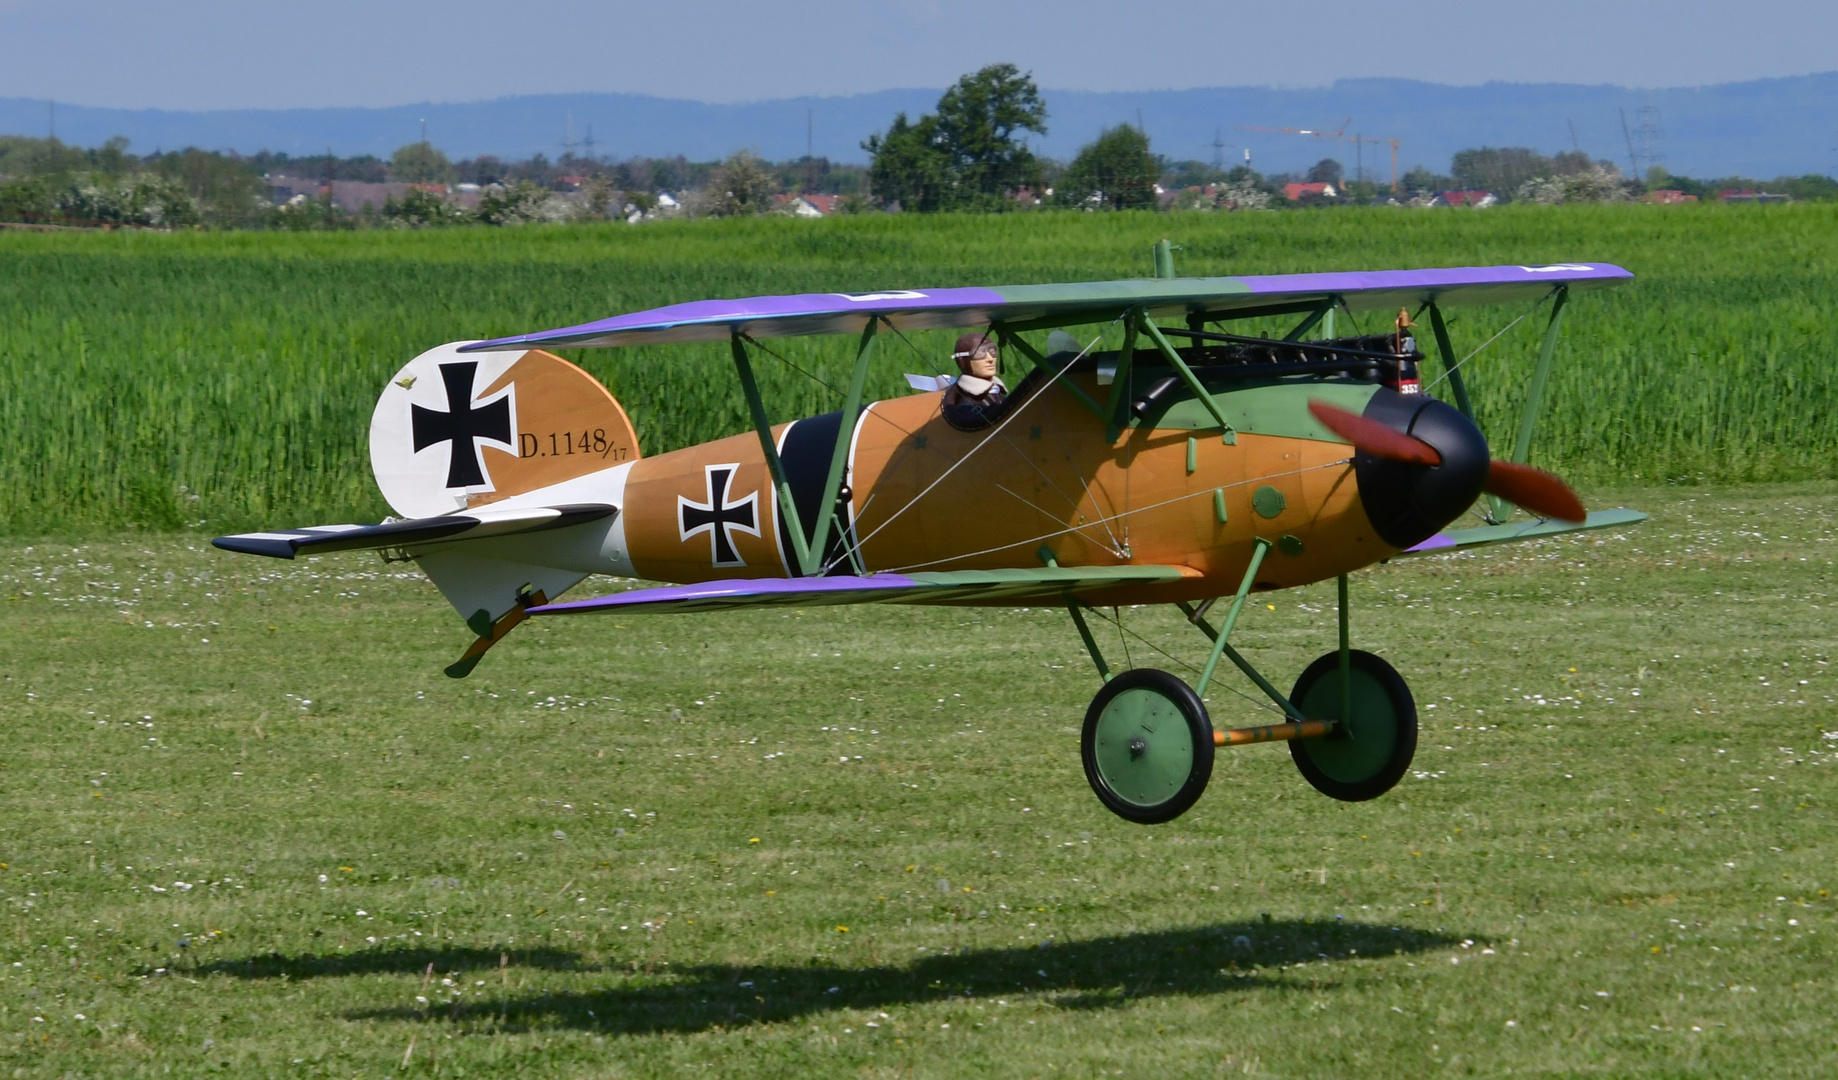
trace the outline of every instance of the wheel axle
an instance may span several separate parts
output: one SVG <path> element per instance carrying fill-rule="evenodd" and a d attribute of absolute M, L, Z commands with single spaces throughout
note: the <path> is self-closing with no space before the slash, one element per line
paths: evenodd
<path fill-rule="evenodd" d="M 1215 730 L 1213 736 L 1214 746 L 1236 746 L 1267 742 L 1324 737 L 1333 733 L 1338 725 L 1335 720 L 1307 720 L 1299 722 L 1288 722 L 1272 725 L 1220 730 Z"/>

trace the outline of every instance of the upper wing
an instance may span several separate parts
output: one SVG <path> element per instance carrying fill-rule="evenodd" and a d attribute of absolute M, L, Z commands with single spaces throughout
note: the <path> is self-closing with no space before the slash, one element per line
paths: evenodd
<path fill-rule="evenodd" d="M 584 600 L 529 608 L 531 616 L 591 613 L 612 610 L 665 613 L 701 612 L 752 606 L 822 606 L 868 603 L 945 603 L 1061 597 L 1078 591 L 1121 585 L 1172 582 L 1197 574 L 1185 567 L 1155 566 L 1020 569 L 790 578 L 740 579 L 640 589 Z"/>
<path fill-rule="evenodd" d="M 1524 540 L 1573 532 L 1601 529 L 1636 524 L 1647 519 L 1648 515 L 1632 509 L 1613 509 L 1588 513 L 1586 520 L 1580 523 L 1538 520 L 1441 532 L 1402 553 L 1406 555 L 1436 554 L 1471 546 Z"/>
<path fill-rule="evenodd" d="M 902 330 L 1107 320 L 1138 306 L 1157 319 L 1199 314 L 1212 318 L 1239 318 L 1297 310 L 1337 297 L 1353 311 L 1391 309 L 1435 300 L 1440 306 L 1534 300 L 1559 284 L 1579 289 L 1613 286 L 1632 279 L 1632 273 L 1613 265 L 1572 263 L 1541 266 L 1507 266 L 1124 281 L 757 297 L 684 303 L 564 328 L 479 342 L 462 347 L 460 352 L 551 346 L 577 347 L 724 341 L 737 331 L 756 338 L 861 332 L 873 315 Z"/>
<path fill-rule="evenodd" d="M 603 518 L 618 511 L 611 504 L 576 504 L 563 506 L 498 510 L 483 508 L 462 513 L 368 525 L 344 524 L 216 537 L 212 545 L 231 551 L 290 559 L 303 550 L 311 554 L 352 550 L 407 547 L 448 540 L 469 539 L 555 529 Z"/>

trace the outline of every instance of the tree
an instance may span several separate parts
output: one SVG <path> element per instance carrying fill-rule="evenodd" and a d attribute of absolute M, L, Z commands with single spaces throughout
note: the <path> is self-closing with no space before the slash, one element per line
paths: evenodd
<path fill-rule="evenodd" d="M 1056 185 L 1056 200 L 1073 205 L 1122 210 L 1152 208 L 1157 205 L 1156 182 L 1160 164 L 1150 152 L 1148 138 L 1138 129 L 1126 124 L 1104 130 L 1095 141 L 1083 147 Z"/>
<path fill-rule="evenodd" d="M 732 155 L 712 172 L 700 211 L 710 216 L 735 216 L 764 214 L 772 208 L 771 201 L 777 187 L 775 179 L 759 158 L 750 151 L 742 150 Z"/>
<path fill-rule="evenodd" d="M 488 186 L 483 192 L 476 213 L 477 220 L 490 225 L 518 225 L 530 223 L 554 223 L 568 220 L 571 211 L 568 205 L 551 191 L 529 180 L 518 180 L 510 185 L 496 184 Z"/>
<path fill-rule="evenodd" d="M 180 186 L 190 197 L 193 206 L 182 210 L 175 205 L 163 220 L 167 224 L 193 223 L 180 220 L 188 213 L 197 214 L 206 224 L 234 227 L 265 219 L 268 210 L 262 179 L 244 162 L 231 156 L 190 148 L 147 159 L 158 175 Z"/>
<path fill-rule="evenodd" d="M 1488 190 L 1502 195 L 1516 191 L 1529 180 L 1554 174 L 1553 161 L 1536 151 L 1525 147 L 1509 147 L 1501 148 L 1483 147 L 1459 151 L 1452 157 L 1451 170 L 1456 183 L 1465 189 Z"/>
<path fill-rule="evenodd" d="M 1419 164 L 1407 171 L 1401 179 L 1401 186 L 1405 192 L 1412 195 L 1431 194 L 1454 187 L 1454 181 L 1448 177 L 1439 175 Z"/>
<path fill-rule="evenodd" d="M 938 132 L 951 156 L 959 187 L 979 196 L 1001 196 L 1023 186 L 1039 187 L 1039 162 L 1024 143 L 1016 140 L 1018 130 L 1046 134 L 1046 108 L 1030 75 L 1022 74 L 1014 64 L 993 64 L 962 78 L 943 95 L 938 106 Z"/>
<path fill-rule="evenodd" d="M 406 145 L 398 149 L 392 157 L 389 170 L 391 179 L 398 182 L 419 183 L 433 183 L 444 182 L 451 178 L 453 170 L 451 163 L 445 154 L 428 142 L 424 141 Z"/>
<path fill-rule="evenodd" d="M 943 147 L 936 116 L 926 115 L 911 124 L 903 112 L 897 115 L 885 136 L 874 134 L 861 145 L 871 155 L 870 186 L 874 198 L 884 205 L 898 204 L 902 210 L 930 212 L 944 208 L 953 184 L 951 154 Z"/>
<path fill-rule="evenodd" d="M 898 203 L 904 209 L 925 211 L 974 207 L 1006 208 L 1006 195 L 1021 187 L 1040 187 L 1041 163 L 1016 135 L 1023 130 L 1045 135 L 1046 108 L 1031 77 L 1011 64 L 994 64 L 961 78 L 940 99 L 937 112 L 910 122 L 901 112 L 886 133 L 873 135 L 861 145 L 872 156 L 870 179 L 874 197 L 884 204 Z"/>
<path fill-rule="evenodd" d="M 395 224 L 415 228 L 463 223 L 468 216 L 464 210 L 448 203 L 440 195 L 421 189 L 410 189 L 399 199 L 392 195 L 387 197 L 381 211 L 383 218 Z"/>
<path fill-rule="evenodd" d="M 1339 161 L 1331 158 L 1323 158 L 1309 169 L 1306 175 L 1307 181 L 1313 183 L 1327 183 L 1340 186 L 1344 177 L 1344 168 Z"/>

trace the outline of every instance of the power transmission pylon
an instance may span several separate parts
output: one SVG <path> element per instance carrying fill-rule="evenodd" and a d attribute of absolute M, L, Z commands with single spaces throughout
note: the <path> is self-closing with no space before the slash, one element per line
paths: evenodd
<path fill-rule="evenodd" d="M 1661 165 L 1666 160 L 1661 143 L 1664 133 L 1660 121 L 1660 110 L 1655 106 L 1648 104 L 1639 109 L 1636 114 L 1636 124 L 1633 131 L 1633 140 L 1639 154 L 1648 169 Z"/>

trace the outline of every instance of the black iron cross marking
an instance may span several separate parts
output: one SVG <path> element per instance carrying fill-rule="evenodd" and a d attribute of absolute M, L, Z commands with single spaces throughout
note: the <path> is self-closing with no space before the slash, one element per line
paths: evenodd
<path fill-rule="evenodd" d="M 757 514 L 758 491 L 753 492 L 736 501 L 728 500 L 729 483 L 737 469 L 737 464 L 705 465 L 707 501 L 699 504 L 679 495 L 677 499 L 681 540 L 686 542 L 692 537 L 707 531 L 711 538 L 711 560 L 714 567 L 746 565 L 735 548 L 732 534 L 739 531 L 756 537 L 760 535 Z"/>
<path fill-rule="evenodd" d="M 477 361 L 441 363 L 439 367 L 450 411 L 442 412 L 414 404 L 411 409 L 413 448 L 417 452 L 444 441 L 451 443 L 446 486 L 450 489 L 477 487 L 487 484 L 475 440 L 494 442 L 513 452 L 515 447 L 509 394 L 475 408 L 471 402 Z"/>

